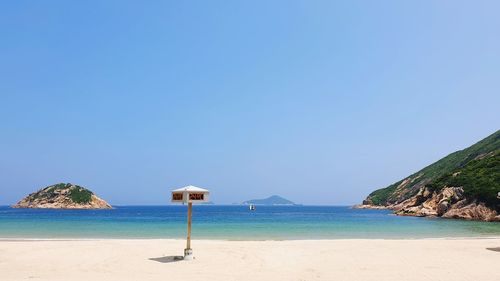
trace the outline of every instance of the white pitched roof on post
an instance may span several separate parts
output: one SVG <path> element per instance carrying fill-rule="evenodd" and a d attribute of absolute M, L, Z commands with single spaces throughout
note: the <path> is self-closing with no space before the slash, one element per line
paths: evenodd
<path fill-rule="evenodd" d="M 174 192 L 209 192 L 208 190 L 194 186 L 190 185 L 177 189 L 171 191 Z"/>
<path fill-rule="evenodd" d="M 192 207 L 193 203 L 200 203 L 209 202 L 209 191 L 205 189 L 190 185 L 178 189 L 172 190 L 171 198 L 171 202 L 176 203 L 188 203 L 188 224 L 187 240 L 186 247 L 184 251 L 184 260 L 192 260 L 193 256 L 191 246 L 191 227 Z"/>
<path fill-rule="evenodd" d="M 204 203 L 209 202 L 209 190 L 208 190 L 190 185 L 178 189 L 172 190 L 172 195 L 171 202 L 176 203 Z"/>

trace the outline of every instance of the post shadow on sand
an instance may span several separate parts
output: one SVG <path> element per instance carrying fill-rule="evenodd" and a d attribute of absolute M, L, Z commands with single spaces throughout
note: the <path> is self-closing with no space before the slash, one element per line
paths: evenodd
<path fill-rule="evenodd" d="M 165 256 L 163 257 L 153 258 L 149 258 L 149 260 L 150 260 L 162 263 L 170 263 L 174 262 L 183 261 L 184 257 L 182 256 Z"/>
<path fill-rule="evenodd" d="M 491 247 L 493 248 L 485 248 L 488 250 L 493 251 L 500 252 L 500 247 L 493 247 L 495 248 Z"/>

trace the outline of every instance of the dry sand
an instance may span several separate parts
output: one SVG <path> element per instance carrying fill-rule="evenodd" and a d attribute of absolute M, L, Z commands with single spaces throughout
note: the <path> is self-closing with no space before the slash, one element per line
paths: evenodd
<path fill-rule="evenodd" d="M 185 242 L 181 240 L 101 240 L 47 241 L 0 241 L 0 281 L 19 280 L 50 280 L 54 281 L 89 280 L 268 280 L 432 280 L 441 280 L 500 281 L 500 252 L 486 249 L 500 247 L 500 238 L 493 239 L 445 239 L 423 240 L 320 240 L 286 241 L 232 241 L 198 240 L 192 241 L 196 259 L 192 261 L 173 261 L 172 256 L 182 254 Z"/>

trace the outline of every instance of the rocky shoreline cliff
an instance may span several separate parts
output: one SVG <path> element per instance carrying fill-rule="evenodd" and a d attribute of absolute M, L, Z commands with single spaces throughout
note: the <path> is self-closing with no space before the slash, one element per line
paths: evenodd
<path fill-rule="evenodd" d="M 500 130 L 468 148 L 451 154 L 416 173 L 388 187 L 374 191 L 365 199 L 361 205 L 354 206 L 355 208 L 384 209 L 391 209 L 398 215 L 425 216 L 472 220 L 491 221 L 500 222 Z"/>
<path fill-rule="evenodd" d="M 104 200 L 95 195 L 93 192 L 83 187 L 69 183 L 61 183 L 52 185 L 30 194 L 21 200 L 16 204 L 11 207 L 16 208 L 34 208 L 57 209 L 110 209 L 113 207 Z"/>
<path fill-rule="evenodd" d="M 500 216 L 497 211 L 476 200 L 470 201 L 464 195 L 464 191 L 462 187 L 446 187 L 438 192 L 430 190 L 429 188 L 423 187 L 416 195 L 400 203 L 391 205 L 383 206 L 373 205 L 368 202 L 364 202 L 364 204 L 354 206 L 354 208 L 363 209 L 388 209 L 393 210 L 395 214 L 405 216 L 430 217 L 438 217 L 456 219 L 491 221 L 495 221 L 500 222 Z"/>

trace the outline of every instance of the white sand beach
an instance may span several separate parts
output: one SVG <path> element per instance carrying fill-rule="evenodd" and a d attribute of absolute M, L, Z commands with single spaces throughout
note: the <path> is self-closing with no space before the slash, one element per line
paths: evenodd
<path fill-rule="evenodd" d="M 179 240 L 74 240 L 64 241 L 50 240 L 22 241 L 6 240 L 0 241 L 0 281 L 21 280 L 49 280 L 53 281 L 86 280 L 282 280 L 445 280 L 500 281 L 500 252 L 487 249 L 500 247 L 500 238 L 493 239 L 433 239 L 411 240 L 308 240 L 286 241 L 238 241 L 194 240 L 193 247 L 196 259 L 192 261 L 174 261 L 173 256 L 182 254 L 185 241 Z"/>

